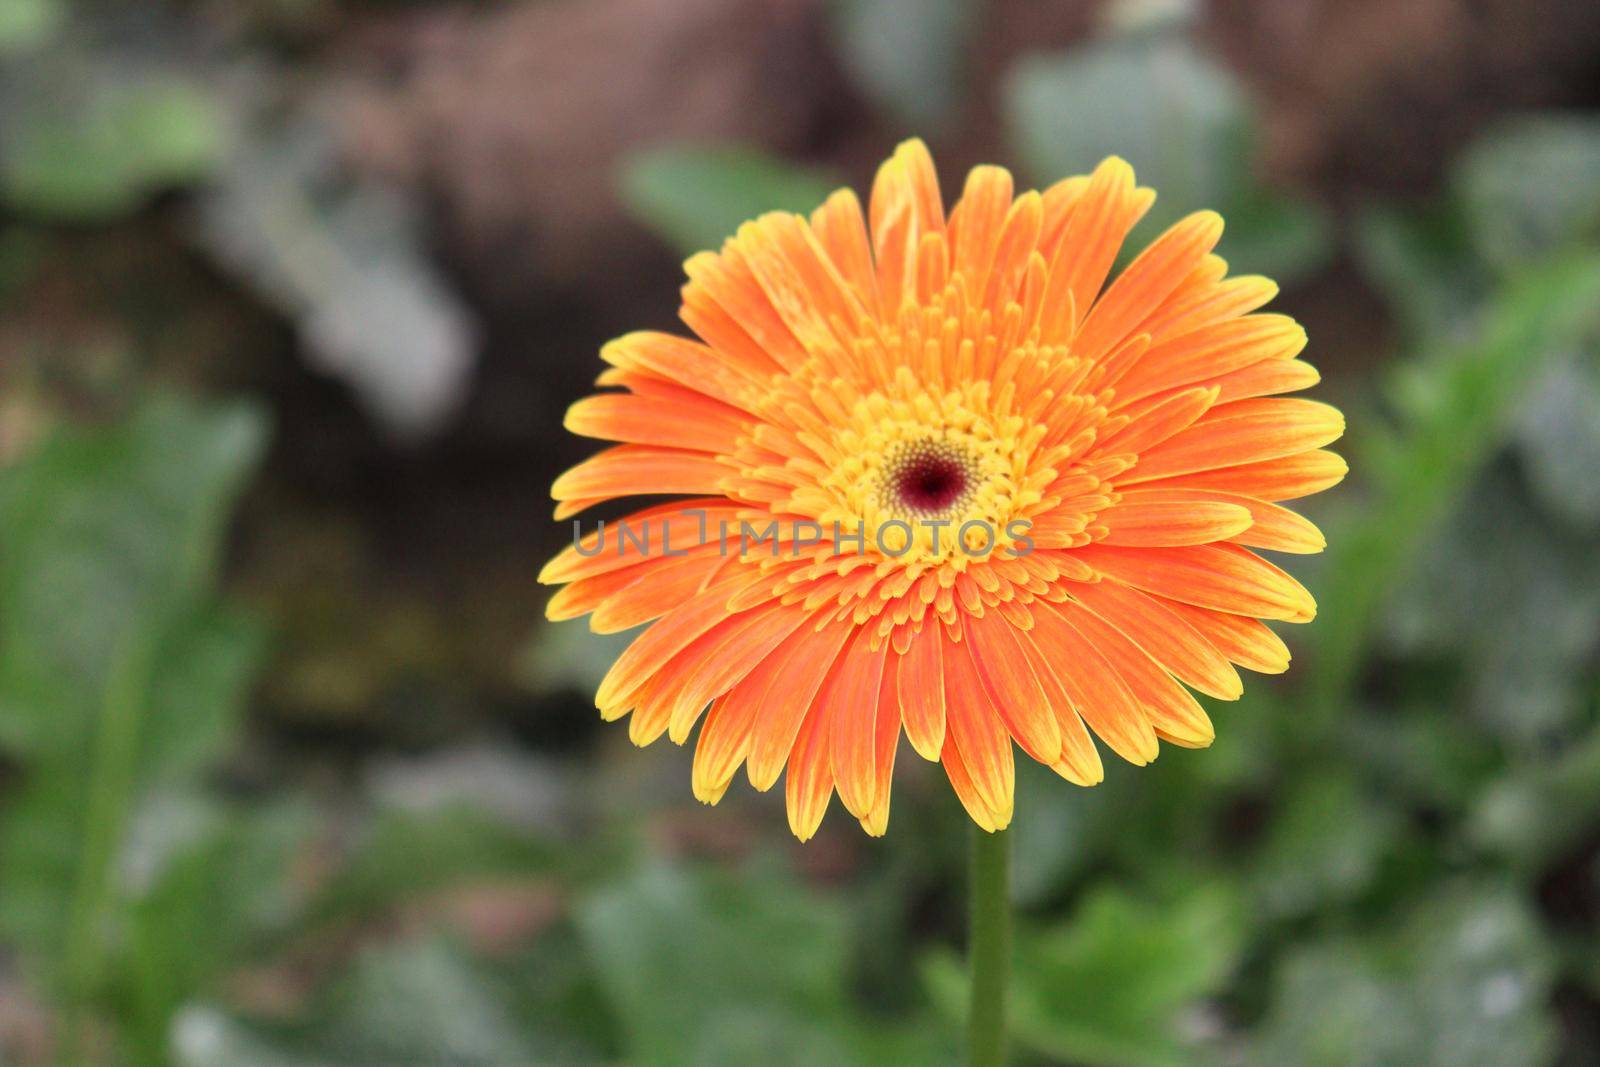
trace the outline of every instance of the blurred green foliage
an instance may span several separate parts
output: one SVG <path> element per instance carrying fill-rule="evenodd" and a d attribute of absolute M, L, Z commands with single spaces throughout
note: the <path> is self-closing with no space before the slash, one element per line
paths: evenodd
<path fill-rule="evenodd" d="M 199 86 L 175 77 L 160 76 L 133 83 L 78 84 L 46 100 L 21 101 L 8 121 L 0 163 L 0 194 L 21 208 L 49 217 L 76 220 L 101 220 L 124 212 L 155 191 L 190 182 L 208 172 L 222 152 L 221 116 Z"/>
<path fill-rule="evenodd" d="M 1260 186 L 1255 180 L 1254 123 L 1248 96 L 1232 75 L 1192 40 L 1180 11 L 1176 17 L 1131 25 L 1097 37 L 1063 53 L 1038 55 L 1018 63 L 1006 78 L 1004 106 L 1010 139 L 1028 177 L 1045 184 L 1065 175 L 1087 173 L 1105 156 L 1120 155 L 1133 166 L 1141 184 L 1157 190 L 1158 200 L 1139 232 L 1148 237 L 1189 212 L 1205 208 L 1221 211 L 1228 223 L 1219 251 L 1238 273 L 1263 273 L 1289 283 L 1325 262 L 1331 250 L 1330 222 L 1316 203 Z"/>
<path fill-rule="evenodd" d="M 927 133 L 941 129 L 967 94 L 964 79 L 969 39 L 982 14 L 977 0 L 833 0 L 830 7 L 832 33 L 854 83 L 910 130 Z"/>
<path fill-rule="evenodd" d="M 749 148 L 677 145 L 644 151 L 625 161 L 620 172 L 620 190 L 627 207 L 684 255 L 717 248 L 745 221 L 770 211 L 810 212 L 843 183 Z"/>

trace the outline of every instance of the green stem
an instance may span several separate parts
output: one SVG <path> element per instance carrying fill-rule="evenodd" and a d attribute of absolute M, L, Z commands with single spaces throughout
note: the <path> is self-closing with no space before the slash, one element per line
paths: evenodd
<path fill-rule="evenodd" d="M 102 979 L 106 953 L 107 924 L 116 906 L 116 860 L 125 835 L 138 758 L 138 737 L 154 644 L 148 632 L 135 632 L 124 639 L 107 678 L 100 720 L 89 767 L 83 837 L 76 883 L 69 905 L 62 969 L 65 996 L 58 1061 L 64 1065 L 80 1063 L 87 1009 Z"/>
<path fill-rule="evenodd" d="M 969 1067 L 1002 1067 L 1006 1058 L 1006 999 L 1011 953 L 1011 920 L 1009 896 L 1009 835 L 1005 832 L 988 833 L 974 824 L 970 871 L 970 921 L 971 999 L 969 1021 Z"/>

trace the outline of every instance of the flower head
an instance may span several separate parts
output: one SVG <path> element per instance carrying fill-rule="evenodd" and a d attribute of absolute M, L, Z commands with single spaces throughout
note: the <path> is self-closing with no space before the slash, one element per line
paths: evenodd
<path fill-rule="evenodd" d="M 1213 251 L 1223 220 L 1203 211 L 1174 224 L 1107 284 L 1125 237 L 1155 199 L 1119 158 L 1039 192 L 1016 193 L 1006 170 L 976 167 L 947 217 L 926 147 L 911 140 L 878 170 L 866 215 L 850 190 L 836 192 L 808 218 L 776 212 L 745 224 L 719 251 L 689 258 L 680 317 L 699 338 L 632 333 L 603 348 L 605 393 L 575 403 L 566 423 L 576 433 L 619 443 L 560 476 L 553 489 L 559 519 L 615 497 L 689 495 L 592 533 L 549 563 L 539 580 L 563 585 L 548 607 L 553 620 L 588 615 L 597 632 L 648 624 L 602 680 L 595 702 L 606 720 L 629 716 L 633 741 L 687 740 L 703 716 L 692 770 L 695 795 L 715 804 L 742 765 L 758 790 L 785 776 L 789 824 L 802 840 L 814 834 L 834 793 L 871 834 L 885 831 L 898 741 L 942 765 L 966 810 L 983 828 L 1002 829 L 1013 816 L 1013 744 L 1075 784 L 1094 785 L 1104 776 L 1095 740 L 1136 765 L 1155 759 L 1159 741 L 1202 748 L 1214 730 L 1191 690 L 1229 701 L 1243 691 L 1235 665 L 1271 674 L 1287 669 L 1288 650 L 1261 619 L 1308 622 L 1316 606 L 1302 585 L 1251 549 L 1308 554 L 1325 546 L 1315 526 L 1278 503 L 1332 487 L 1347 467 L 1324 447 L 1342 434 L 1343 417 L 1325 404 L 1279 396 L 1315 384 L 1317 371 L 1298 359 L 1306 334 L 1291 318 L 1257 312 L 1277 291 L 1265 277 L 1230 277 Z"/>

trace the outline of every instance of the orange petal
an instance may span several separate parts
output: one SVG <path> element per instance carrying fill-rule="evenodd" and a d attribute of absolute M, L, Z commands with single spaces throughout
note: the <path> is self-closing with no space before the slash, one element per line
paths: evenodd
<path fill-rule="evenodd" d="M 1099 573 L 1145 591 L 1190 604 L 1238 614 L 1306 622 L 1315 615 L 1315 604 L 1307 590 L 1288 574 L 1245 549 L 1230 545 L 1200 545 L 1177 548 L 1122 548 L 1096 544 L 1077 550 L 1072 554 Z"/>
<path fill-rule="evenodd" d="M 986 687 L 990 699 L 1013 736 L 1030 756 L 1048 766 L 1061 759 L 1062 738 L 1055 714 L 1035 677 L 1031 666 L 1019 643 L 1020 631 L 998 613 L 991 611 L 980 617 L 970 615 L 964 620 L 965 644 L 977 675 Z"/>
<path fill-rule="evenodd" d="M 907 737 L 915 750 L 926 759 L 937 761 L 943 752 L 946 732 L 946 703 L 941 651 L 943 638 L 936 623 L 926 625 L 916 634 L 906 652 L 898 657 L 898 700 Z"/>
<path fill-rule="evenodd" d="M 761 285 L 737 238 L 727 242 L 720 253 L 703 252 L 689 258 L 683 266 L 690 282 L 683 289 L 684 309 L 704 311 L 708 321 L 716 321 L 715 313 L 720 310 L 763 353 L 779 366 L 791 370 L 803 364 L 807 355 L 805 347 L 792 331 Z M 721 336 L 711 342 L 721 350 L 729 347 Z M 748 357 L 749 348 L 742 344 L 732 353 Z M 753 358 L 746 358 L 744 362 L 754 364 Z"/>
<path fill-rule="evenodd" d="M 1257 673 L 1278 674 L 1288 669 L 1291 653 L 1280 637 L 1259 620 L 1206 609 L 1175 602 L 1163 602 L 1165 606 L 1181 616 L 1210 643 L 1231 661 Z"/>
<path fill-rule="evenodd" d="M 924 234 L 944 231 L 943 209 L 931 156 L 920 140 L 910 140 L 899 145 L 894 155 L 879 168 L 869 199 L 870 234 L 873 244 L 880 312 L 892 321 L 898 315 L 903 299 L 913 295 L 917 253 Z"/>
<path fill-rule="evenodd" d="M 752 682 L 759 676 L 767 683 L 757 722 L 746 771 L 753 786 L 763 791 L 771 787 L 781 773 L 809 708 L 836 661 L 853 628 L 848 623 L 834 622 L 819 631 L 803 625 L 762 663 L 747 681 Z M 822 743 L 826 753 L 826 735 Z"/>
<path fill-rule="evenodd" d="M 601 349 L 601 358 L 616 367 L 643 369 L 730 405 L 749 410 L 755 397 L 762 393 L 768 375 L 778 369 L 775 362 L 751 344 L 752 358 L 744 360 L 724 348 L 716 348 L 685 338 L 656 331 L 637 331 L 611 341 Z"/>
<path fill-rule="evenodd" d="M 1281 458 L 1196 472 L 1144 483 L 1143 488 L 1165 487 L 1220 490 L 1272 502 L 1301 498 L 1327 489 L 1339 483 L 1348 471 L 1348 465 L 1339 455 L 1325 450 L 1315 450 Z"/>
<path fill-rule="evenodd" d="M 713 631 L 690 646 L 679 658 L 694 660 L 677 692 L 671 714 L 669 735 L 674 743 L 684 744 L 698 715 L 710 701 L 724 693 L 746 677 L 806 620 L 806 614 L 798 607 L 773 601 L 738 616 L 726 631 Z M 714 634 L 717 643 L 708 643 Z"/>
<path fill-rule="evenodd" d="M 900 734 L 896 672 L 891 664 L 886 666 L 877 703 L 878 709 L 874 742 L 874 799 L 870 810 L 860 821 L 865 831 L 872 836 L 882 836 L 887 830 L 890 807 L 893 771 Z"/>
<path fill-rule="evenodd" d="M 1173 393 L 1136 414 L 1130 413 L 1131 421 L 1126 427 L 1095 443 L 1094 454 L 1111 455 L 1127 453 L 1138 455 L 1157 445 L 1190 426 L 1216 403 L 1217 393 L 1214 387 L 1200 387 Z"/>
<path fill-rule="evenodd" d="M 1135 469 L 1123 478 L 1121 483 L 1135 483 L 1217 468 L 1274 459 L 1316 449 L 1341 437 L 1345 426 L 1343 415 L 1329 405 L 1303 399 L 1256 398 L 1213 407 L 1192 426 L 1142 454 Z"/>
<path fill-rule="evenodd" d="M 1190 215 L 1167 230 L 1134 259 L 1091 308 L 1071 347 L 1074 354 L 1087 359 L 1098 359 L 1122 341 L 1184 282 L 1185 278 L 1215 246 L 1223 231 L 1223 219 L 1213 211 L 1202 211 Z"/>
<path fill-rule="evenodd" d="M 670 705 L 661 698 L 662 691 L 667 687 L 669 680 L 661 676 L 654 676 L 644 685 L 637 695 L 638 706 L 633 712 L 628 725 L 630 742 L 639 747 L 649 746 L 666 732 L 670 714 Z M 613 714 L 602 711 L 602 719 L 607 720 L 615 718 Z"/>
<path fill-rule="evenodd" d="M 1029 264 L 1033 261 L 1042 223 L 1041 198 L 1037 192 L 1030 191 L 1021 195 L 1011 204 L 1002 226 L 987 273 L 988 278 L 982 297 L 982 306 L 988 308 L 999 322 L 1011 301 L 1019 298 L 1019 287 L 1023 284 Z"/>
<path fill-rule="evenodd" d="M 697 594 L 649 626 L 616 660 L 600 684 L 595 703 L 602 711 L 623 705 L 652 676 L 694 640 L 729 617 L 728 599 L 750 584 L 766 580 L 761 574 L 739 573 Z"/>
<path fill-rule="evenodd" d="M 870 647 L 870 632 L 863 628 L 842 654 L 818 700 L 827 706 L 832 725 L 830 750 L 834 777 L 841 800 L 849 811 L 859 819 L 869 812 L 874 802 L 876 725 L 879 714 L 897 713 L 897 709 L 880 709 L 877 705 L 889 646 L 885 642 L 876 649 Z"/>
<path fill-rule="evenodd" d="M 596 583 L 612 584 L 619 579 L 629 579 L 609 591 L 604 600 L 594 606 L 589 625 L 593 632 L 604 634 L 623 632 L 665 615 L 703 588 L 724 563 L 715 546 L 708 545 L 692 550 L 691 554 L 682 558 L 652 560 L 629 569 L 573 583 L 552 599 L 550 610 L 562 596 Z"/>
<path fill-rule="evenodd" d="M 1094 521 L 1109 530 L 1099 543 L 1118 546 L 1149 547 L 1198 545 L 1225 540 L 1248 529 L 1252 522 L 1251 511 L 1231 503 L 1192 501 L 1156 501 L 1139 499 L 1130 491 L 1119 503 L 1097 513 Z"/>
<path fill-rule="evenodd" d="M 1061 759 L 1050 766 L 1061 776 L 1078 785 L 1093 786 L 1104 780 L 1104 771 L 1101 757 L 1083 720 L 1037 643 L 1030 635 L 1021 643 L 1037 678 L 1058 721 L 1063 742 Z"/>
<path fill-rule="evenodd" d="M 1225 403 L 1248 398 L 1300 391 L 1316 385 L 1321 379 L 1320 373 L 1303 359 L 1274 360 L 1254 364 L 1218 377 L 1211 382 L 1219 391 L 1218 403 Z"/>
<path fill-rule="evenodd" d="M 1061 612 L 1104 654 L 1133 694 L 1158 735 L 1186 747 L 1206 747 L 1214 740 L 1214 727 L 1198 702 L 1137 644 L 1097 615 L 1078 604 L 1061 605 Z"/>
<path fill-rule="evenodd" d="M 969 171 L 962 197 L 952 211 L 949 226 L 949 238 L 952 244 L 954 270 L 965 277 L 979 296 L 992 267 L 1002 228 L 1012 207 L 1013 181 L 1009 172 L 997 166 L 978 166 Z"/>
<path fill-rule="evenodd" d="M 988 695 L 987 689 L 975 671 L 968 651 L 942 633 L 940 638 L 946 694 L 947 737 L 953 741 L 975 789 L 998 823 L 1008 823 L 1013 809 L 1015 768 L 1010 734 Z"/>
<path fill-rule="evenodd" d="M 1242 682 L 1228 659 L 1167 603 L 1114 581 L 1076 584 L 1071 589 L 1073 597 L 1138 644 L 1158 662 L 1188 685 L 1206 694 L 1225 700 L 1239 699 L 1243 691 Z"/>
<path fill-rule="evenodd" d="M 723 794 L 736 771 L 749 752 L 758 705 L 755 700 L 741 696 L 741 688 L 737 686 L 713 703 L 701 731 L 694 754 L 691 779 L 694 795 L 703 802 L 714 804 Z"/>
<path fill-rule="evenodd" d="M 736 521 L 739 511 L 724 497 L 675 501 L 643 510 L 611 523 L 601 520 L 596 529 L 563 550 L 542 569 L 537 580 L 542 584 L 564 583 L 622 569 L 653 559 L 677 558 L 679 553 L 714 541 L 720 520 Z M 574 520 L 574 535 L 577 539 L 580 527 Z"/>
<path fill-rule="evenodd" d="M 1149 203 L 1135 190 L 1133 169 L 1119 157 L 1109 157 L 1097 166 L 1081 199 L 1071 210 L 1056 254 L 1049 264 L 1050 274 L 1044 295 L 1045 318 L 1041 325 L 1043 339 L 1054 344 L 1066 341 L 1077 331 L 1078 322 L 1063 318 L 1065 310 L 1073 307 L 1079 317 L 1089 309 L 1101 289 L 1127 234 Z"/>
<path fill-rule="evenodd" d="M 1269 279 L 1258 276 L 1244 276 L 1221 280 L 1227 266 L 1218 257 L 1208 256 L 1173 295 L 1136 328 L 1142 332 L 1149 332 L 1157 343 L 1164 342 L 1202 328 L 1246 315 L 1269 303 L 1278 293 L 1278 286 Z"/>
<path fill-rule="evenodd" d="M 644 568 L 636 565 L 599 575 L 578 580 L 557 591 L 546 604 L 546 618 L 552 621 L 564 621 L 580 617 L 592 611 L 617 591 L 626 587 L 639 579 Z"/>
<path fill-rule="evenodd" d="M 630 495 L 671 494 L 717 494 L 723 481 L 731 474 L 731 469 L 714 456 L 701 453 L 639 445 L 620 445 L 606 450 L 575 466 L 556 479 L 550 493 L 558 501 L 606 499 Z"/>
<path fill-rule="evenodd" d="M 1252 512 L 1252 524 L 1249 529 L 1231 538 L 1234 543 L 1264 550 L 1295 554 L 1312 554 L 1321 552 L 1326 546 L 1326 538 L 1314 523 L 1295 512 L 1275 504 L 1244 497 L 1234 497 Z"/>
<path fill-rule="evenodd" d="M 788 213 L 774 212 L 740 226 L 737 241 L 758 282 L 777 313 L 808 353 L 816 354 L 838 349 L 851 343 L 853 329 L 867 311 L 829 259 L 803 219 Z"/>
<path fill-rule="evenodd" d="M 992 833 L 1005 828 L 1009 823 L 1009 817 L 1003 818 L 990 807 L 973 782 L 953 738 L 947 738 L 941 758 L 953 790 L 971 818 L 984 830 Z"/>
<path fill-rule="evenodd" d="M 1257 314 L 1210 325 L 1156 344 L 1115 384 L 1115 409 L 1145 397 L 1174 387 L 1200 384 L 1267 359 L 1290 359 L 1306 346 L 1305 329 L 1285 315 Z"/>
<path fill-rule="evenodd" d="M 1251 524 L 1247 529 L 1229 538 L 1233 543 L 1267 550 L 1301 554 L 1320 552 L 1326 545 L 1325 539 L 1316 526 L 1302 516 L 1281 506 L 1241 495 L 1205 489 L 1157 488 L 1151 489 L 1140 487 L 1122 492 L 1119 504 L 1167 501 L 1191 506 L 1203 504 L 1225 504 L 1244 508 L 1250 512 Z"/>
<path fill-rule="evenodd" d="M 1156 759 L 1159 747 L 1153 728 L 1136 698 L 1102 651 L 1071 623 L 1058 605 L 1039 601 L 1033 638 L 1038 650 L 1078 712 L 1099 737 L 1119 755 L 1138 766 Z"/>
<path fill-rule="evenodd" d="M 672 584 L 687 583 L 688 575 L 675 577 L 667 573 L 681 558 L 668 560 L 632 554 L 627 565 L 574 580 L 552 596 L 546 607 L 546 617 L 552 621 L 565 621 L 594 611 L 639 582 L 647 594 L 647 602 L 635 606 L 613 605 L 624 613 L 636 616 L 634 622 L 617 624 L 614 615 L 591 622 L 591 628 L 598 633 L 617 632 L 657 617 L 681 603 L 682 596 L 675 600 L 669 595 L 650 595 L 648 591 L 664 583 Z M 689 592 L 696 591 L 708 574 L 713 574 L 719 566 L 714 548 L 702 547 L 683 554 L 700 581 L 689 584 Z"/>
<path fill-rule="evenodd" d="M 871 195 L 871 224 L 874 234 L 883 220 L 902 204 L 907 206 L 919 233 L 943 232 L 945 225 L 941 194 L 933 160 L 926 146 L 920 139 L 912 138 L 899 144 L 892 157 L 879 168 Z"/>
<path fill-rule="evenodd" d="M 748 427 L 748 420 L 735 409 L 688 390 L 679 389 L 676 398 L 649 397 L 625 393 L 600 394 L 576 401 L 567 411 L 563 425 L 573 433 L 600 439 L 707 452 L 731 453 Z"/>
<path fill-rule="evenodd" d="M 828 744 L 831 722 L 831 709 L 818 699 L 812 703 L 801 726 L 788 759 L 785 781 L 786 809 L 791 830 L 801 842 L 809 840 L 816 832 L 825 814 L 833 792 L 833 779 Z"/>
<path fill-rule="evenodd" d="M 1043 220 L 1038 249 L 1047 263 L 1053 261 L 1065 236 L 1066 225 L 1090 184 L 1090 175 L 1075 175 L 1058 181 L 1046 189 L 1042 196 Z"/>
<path fill-rule="evenodd" d="M 851 189 L 841 189 L 834 193 L 811 215 L 811 226 L 818 240 L 841 276 L 854 291 L 865 308 L 877 312 L 877 292 L 866 225 L 859 200 Z"/>

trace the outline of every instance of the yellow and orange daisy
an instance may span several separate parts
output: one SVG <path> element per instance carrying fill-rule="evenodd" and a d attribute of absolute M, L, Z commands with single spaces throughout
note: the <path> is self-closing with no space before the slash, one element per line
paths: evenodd
<path fill-rule="evenodd" d="M 596 632 L 647 625 L 610 669 L 595 698 L 605 720 L 630 716 L 631 739 L 687 741 L 702 718 L 691 778 L 696 797 L 715 804 L 742 766 L 760 791 L 785 776 L 789 825 L 801 840 L 814 835 L 834 793 L 870 834 L 884 833 L 900 735 L 924 758 L 941 762 L 961 803 L 983 829 L 1004 829 L 1013 815 L 1014 746 L 1080 786 L 1104 777 L 1095 739 L 1132 764 L 1153 761 L 1160 741 L 1203 748 L 1214 728 L 1190 690 L 1231 701 L 1243 692 L 1236 668 L 1281 673 L 1290 654 L 1263 619 L 1305 623 L 1316 609 L 1304 586 L 1252 550 L 1316 553 L 1326 542 L 1312 523 L 1279 504 L 1337 484 L 1347 465 L 1324 447 L 1343 433 L 1342 415 L 1322 403 L 1284 396 L 1320 379 L 1299 356 L 1307 336 L 1290 317 L 1258 311 L 1277 291 L 1265 277 L 1225 277 L 1219 215 L 1199 211 L 1171 227 L 1106 284 L 1127 235 L 1155 200 L 1122 159 L 1020 196 L 1005 169 L 976 167 L 947 216 L 928 150 L 911 140 L 878 170 L 866 213 L 851 190 L 838 190 L 809 217 L 777 212 L 747 223 L 718 251 L 689 258 L 680 317 L 698 339 L 653 332 L 630 333 L 603 348 L 605 393 L 576 402 L 566 420 L 573 432 L 618 443 L 562 475 L 552 487 L 559 519 L 616 497 L 687 496 L 590 532 L 546 566 L 539 580 L 563 585 L 548 605 L 552 620 L 588 615 Z"/>

